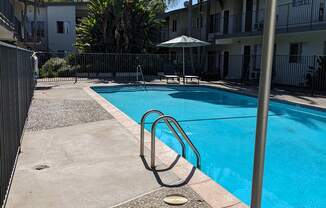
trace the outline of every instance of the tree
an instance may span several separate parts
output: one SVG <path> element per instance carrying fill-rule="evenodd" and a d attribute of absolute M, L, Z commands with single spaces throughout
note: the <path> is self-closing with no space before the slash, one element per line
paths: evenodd
<path fill-rule="evenodd" d="M 89 5 L 89 13 L 87 17 L 83 19 L 77 27 L 77 36 L 76 45 L 79 50 L 86 52 L 101 52 L 136 53 L 148 52 L 149 50 L 153 49 L 153 43 L 157 37 L 163 21 L 161 17 L 165 10 L 166 4 L 173 1 L 157 0 L 90 0 Z"/>

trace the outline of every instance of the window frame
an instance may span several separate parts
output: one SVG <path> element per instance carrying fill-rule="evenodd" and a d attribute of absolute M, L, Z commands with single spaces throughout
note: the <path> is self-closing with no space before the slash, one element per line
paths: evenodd
<path fill-rule="evenodd" d="M 64 34 L 65 33 L 64 22 L 65 21 L 56 21 L 57 33 L 58 34 Z"/>
<path fill-rule="evenodd" d="M 301 63 L 302 57 L 302 42 L 297 42 L 295 43 L 290 43 L 289 48 L 289 63 Z M 296 50 L 296 51 L 294 54 L 294 50 Z M 297 46 L 296 47 L 296 48 L 293 47 Z"/>
<path fill-rule="evenodd" d="M 178 20 L 174 19 L 172 21 L 172 32 L 177 32 L 177 21 Z"/>

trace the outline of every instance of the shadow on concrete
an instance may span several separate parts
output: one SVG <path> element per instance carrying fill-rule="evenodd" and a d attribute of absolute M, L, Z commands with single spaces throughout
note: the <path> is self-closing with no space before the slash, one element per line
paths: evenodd
<path fill-rule="evenodd" d="M 194 166 L 191 170 L 185 180 L 179 183 L 175 184 L 167 184 L 163 182 L 159 174 L 161 172 L 169 171 L 170 170 L 175 167 L 181 156 L 179 155 L 177 155 L 177 156 L 173 162 L 166 168 L 158 170 L 155 168 L 151 168 L 148 164 L 144 156 L 140 156 L 145 168 L 150 171 L 152 171 L 156 180 L 161 186 L 171 188 L 181 187 L 187 185 L 193 176 L 196 170 L 196 169 Z"/>

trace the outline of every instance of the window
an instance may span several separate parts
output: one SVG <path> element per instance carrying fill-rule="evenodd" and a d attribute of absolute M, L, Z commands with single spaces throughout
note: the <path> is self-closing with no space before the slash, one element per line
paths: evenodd
<path fill-rule="evenodd" d="M 45 37 L 45 23 L 41 21 L 38 21 L 36 26 L 37 36 L 38 37 Z M 34 33 L 34 22 L 31 22 L 31 29 L 33 35 Z"/>
<path fill-rule="evenodd" d="M 176 32 L 177 30 L 177 21 L 175 18 L 172 23 L 172 32 Z"/>
<path fill-rule="evenodd" d="M 214 32 L 214 15 L 210 15 L 209 20 L 209 32 L 212 33 Z"/>
<path fill-rule="evenodd" d="M 63 34 L 64 32 L 64 22 L 62 21 L 57 21 L 57 33 Z"/>
<path fill-rule="evenodd" d="M 200 18 L 198 16 L 196 19 L 196 28 L 200 28 Z"/>
<path fill-rule="evenodd" d="M 302 49 L 302 43 L 291 43 L 290 46 L 290 51 L 289 62 L 292 63 L 299 63 L 301 61 Z"/>
<path fill-rule="evenodd" d="M 293 0 L 293 6 L 296 7 L 310 4 L 310 0 Z"/>
<path fill-rule="evenodd" d="M 217 14 L 210 15 L 210 33 L 213 33 L 220 32 L 220 25 L 221 17 L 220 13 L 215 13 Z"/>

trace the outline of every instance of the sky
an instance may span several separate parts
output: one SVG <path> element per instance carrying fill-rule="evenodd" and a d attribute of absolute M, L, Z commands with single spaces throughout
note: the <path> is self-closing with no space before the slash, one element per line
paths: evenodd
<path fill-rule="evenodd" d="M 180 0 L 182 1 L 177 1 L 179 2 L 174 5 L 169 6 L 167 11 L 170 11 L 182 8 L 184 8 L 184 4 L 185 0 Z M 193 4 L 196 4 L 197 2 L 197 0 L 193 0 Z"/>

